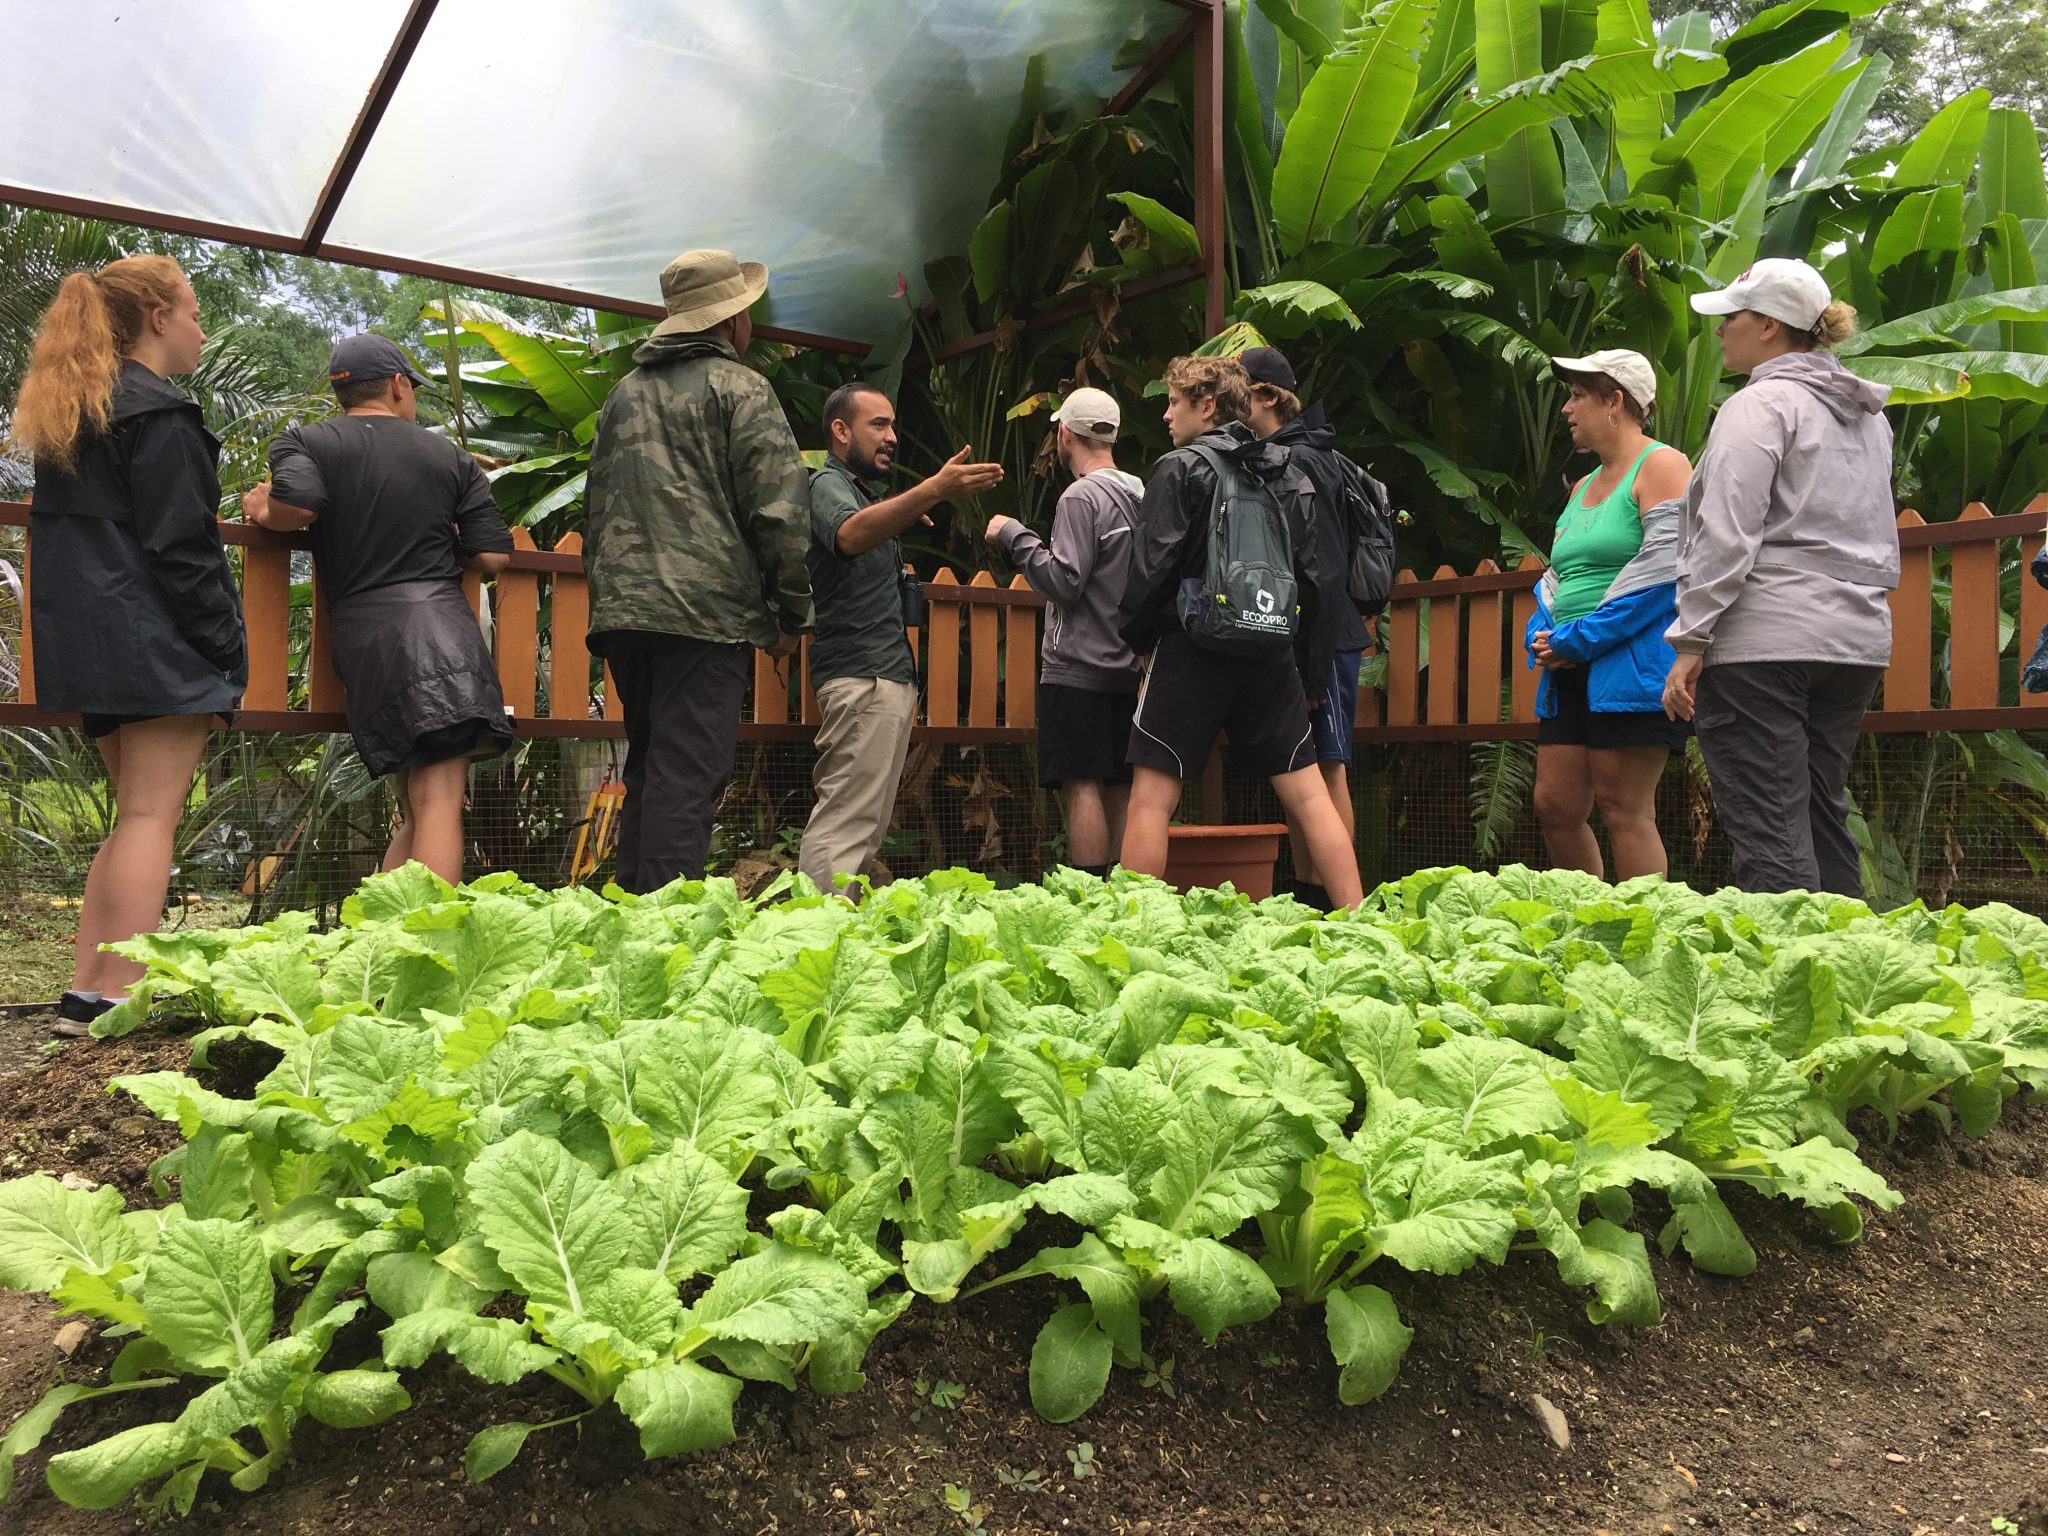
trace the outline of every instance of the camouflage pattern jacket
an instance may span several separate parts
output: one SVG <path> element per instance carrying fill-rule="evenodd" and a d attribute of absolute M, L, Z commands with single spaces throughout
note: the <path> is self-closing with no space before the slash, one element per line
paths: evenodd
<path fill-rule="evenodd" d="M 591 649 L 603 653 L 602 636 L 623 630 L 678 635 L 711 642 L 770 645 L 780 632 L 810 630 L 814 611 L 805 557 L 810 539 L 807 473 L 789 425 L 767 379 L 741 363 L 729 342 L 698 334 L 654 338 L 634 352 L 635 370 L 614 388 L 600 413 L 590 456 L 584 565 L 589 580 Z"/>

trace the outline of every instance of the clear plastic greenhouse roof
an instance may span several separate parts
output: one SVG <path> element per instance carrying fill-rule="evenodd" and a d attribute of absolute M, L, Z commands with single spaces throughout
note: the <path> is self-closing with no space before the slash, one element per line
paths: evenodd
<path fill-rule="evenodd" d="M 0 94 L 0 188 L 192 225 L 282 248 L 300 247 L 396 41 L 422 20 L 415 47 L 318 245 L 645 304 L 658 301 L 657 272 L 681 248 L 718 245 L 772 268 L 768 318 L 785 327 L 874 342 L 900 326 L 899 271 L 916 287 L 923 262 L 963 250 L 995 179 L 1031 56 L 1043 54 L 1050 104 L 1095 103 L 1127 76 L 1115 63 L 1127 38 L 1161 39 L 1184 16 L 1154 0 L 181 0 L 0 0 L 9 87 Z"/>

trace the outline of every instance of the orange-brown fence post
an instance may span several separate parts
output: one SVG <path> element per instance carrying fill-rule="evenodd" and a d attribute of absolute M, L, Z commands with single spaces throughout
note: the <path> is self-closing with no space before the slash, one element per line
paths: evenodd
<path fill-rule="evenodd" d="M 1881 704 L 1884 711 L 1922 711 L 1930 708 L 1932 663 L 1932 546 L 1901 549 L 1901 583 L 1888 597 L 1892 616 L 1892 655 L 1884 677 Z M 1925 526 L 1918 513 L 1908 508 L 1896 519 L 1900 530 Z"/>
<path fill-rule="evenodd" d="M 754 654 L 751 719 L 756 723 L 786 723 L 789 711 L 788 685 L 785 669 L 787 663 L 777 660 L 764 651 L 756 650 Z"/>
<path fill-rule="evenodd" d="M 509 568 L 497 575 L 494 635 L 497 669 L 504 701 L 517 719 L 536 715 L 539 583 L 536 572 Z M 528 530 L 522 526 L 511 529 L 515 554 L 535 552 L 536 546 Z"/>
<path fill-rule="evenodd" d="M 976 729 L 993 728 L 998 724 L 998 698 L 1000 667 L 1000 613 L 996 604 L 971 600 L 969 608 L 969 649 L 970 683 L 969 726 Z M 994 592 L 997 584 L 991 572 L 984 570 L 975 573 L 970 583 L 971 588 Z"/>
<path fill-rule="evenodd" d="M 1534 668 L 1527 665 L 1528 658 L 1523 646 L 1523 638 L 1537 605 L 1536 592 L 1532 589 L 1516 593 L 1511 608 L 1511 621 L 1504 648 L 1510 664 L 1510 720 L 1516 723 L 1534 722 L 1538 675 Z M 1517 566 L 1517 571 L 1541 573 L 1545 567 L 1543 560 L 1533 552 L 1524 556 Z"/>
<path fill-rule="evenodd" d="M 1004 725 L 1014 729 L 1034 729 L 1036 724 L 1035 701 L 1039 609 L 1034 605 L 1019 604 L 1004 607 L 1003 676 Z M 1009 582 L 1009 591 L 1030 592 L 1029 584 L 1021 574 Z"/>
<path fill-rule="evenodd" d="M 1502 620 L 1504 605 L 1502 591 L 1489 591 L 1473 594 L 1467 601 L 1465 720 L 1480 724 L 1498 723 L 1501 715 L 1501 675 L 1503 651 Z M 1475 569 L 1475 577 L 1498 576 L 1500 568 L 1490 559 L 1482 560 Z"/>
<path fill-rule="evenodd" d="M 551 577 L 549 712 L 551 719 L 589 719 L 592 688 L 587 635 L 589 620 L 588 579 L 580 572 L 555 572 Z M 556 554 L 581 556 L 582 540 L 579 533 L 566 533 L 553 548 Z"/>
<path fill-rule="evenodd" d="M 1999 703 L 1999 631 L 2000 609 L 1998 587 L 2000 539 L 1967 539 L 1970 524 L 1987 520 L 1991 514 L 1981 503 L 1973 503 L 1962 512 L 1955 525 L 1958 537 L 1951 547 L 1950 655 L 1950 709 L 1994 709 Z"/>
<path fill-rule="evenodd" d="M 316 713 L 338 712 L 345 708 L 345 691 L 332 665 L 332 621 L 324 589 L 316 577 L 313 584 L 314 604 L 307 684 L 309 709 Z"/>
<path fill-rule="evenodd" d="M 1459 702 L 1462 602 L 1460 594 L 1441 594 L 1431 599 L 1429 623 L 1430 661 L 1428 672 L 1427 721 L 1433 725 L 1455 724 L 1459 719 Z M 1455 581 L 1458 574 L 1448 565 L 1440 565 L 1433 579 L 1440 581 Z"/>
<path fill-rule="evenodd" d="M 1419 724 L 1418 673 L 1421 630 L 1419 600 L 1400 596 L 1400 588 L 1415 581 L 1412 571 L 1402 570 L 1396 575 L 1394 595 L 1389 605 L 1389 650 L 1387 680 L 1387 722 L 1391 727 Z"/>
<path fill-rule="evenodd" d="M 933 599 L 928 605 L 927 642 L 929 650 L 927 673 L 926 717 L 930 726 L 944 728 L 957 726 L 959 717 L 960 618 L 958 602 Z M 942 567 L 932 577 L 932 586 L 957 586 L 959 578 L 951 569 Z"/>
<path fill-rule="evenodd" d="M 242 547 L 242 596 L 249 672 L 242 707 L 249 711 L 283 711 L 289 707 L 291 549 L 267 541 Z"/>

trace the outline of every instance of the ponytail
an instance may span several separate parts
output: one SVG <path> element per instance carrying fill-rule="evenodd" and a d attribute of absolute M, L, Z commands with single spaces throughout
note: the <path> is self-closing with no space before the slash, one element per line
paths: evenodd
<path fill-rule="evenodd" d="M 1833 349 L 1854 334 L 1857 328 L 1857 311 L 1847 303 L 1837 300 L 1829 303 L 1817 321 L 1813 334 L 1815 342 L 1822 348 Z"/>
<path fill-rule="evenodd" d="M 39 327 L 14 412 L 9 447 L 18 447 L 64 472 L 73 468 L 82 435 L 104 433 L 111 427 L 112 401 L 122 357 L 134 348 L 152 311 L 177 305 L 185 277 L 175 261 L 164 255 L 146 255 L 120 259 L 95 273 L 74 273 L 64 278 Z"/>

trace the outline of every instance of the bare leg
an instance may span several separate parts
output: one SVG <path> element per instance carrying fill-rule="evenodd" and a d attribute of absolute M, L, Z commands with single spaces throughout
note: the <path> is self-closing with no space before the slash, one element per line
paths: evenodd
<path fill-rule="evenodd" d="M 1130 791 L 1129 785 L 1105 785 L 1103 792 L 1107 833 L 1102 862 L 1114 862 L 1113 856 L 1121 847 L 1128 814 Z"/>
<path fill-rule="evenodd" d="M 1347 842 L 1355 844 L 1355 809 L 1352 804 L 1349 790 L 1347 765 L 1339 761 L 1322 761 L 1317 765 L 1344 828 Z M 1316 865 L 1303 830 L 1290 813 L 1288 820 L 1293 868 L 1297 882 L 1311 885 L 1320 884 Z"/>
<path fill-rule="evenodd" d="M 1312 766 L 1275 776 L 1270 780 L 1292 825 L 1299 825 L 1307 848 L 1334 909 L 1356 907 L 1364 897 L 1355 854 L 1321 771 Z"/>
<path fill-rule="evenodd" d="M 1107 865 L 1110 858 L 1110 835 L 1102 782 L 1098 780 L 1070 780 L 1061 784 L 1061 798 L 1066 821 L 1069 864 L 1078 867 Z"/>
<path fill-rule="evenodd" d="M 1662 747 L 1639 747 L 1589 751 L 1592 790 L 1612 847 L 1614 878 L 1618 881 L 1646 874 L 1662 874 L 1668 871 L 1668 857 L 1656 823 L 1655 802 L 1657 787 L 1670 753 Z"/>
<path fill-rule="evenodd" d="M 386 873 L 399 868 L 413 858 L 413 824 L 409 788 L 409 771 L 401 769 L 388 777 L 397 805 L 399 818 L 380 868 Z"/>
<path fill-rule="evenodd" d="M 1168 824 L 1179 803 L 1183 788 L 1181 780 L 1160 770 L 1134 765 L 1120 860 L 1125 869 L 1164 878 L 1168 851 Z"/>
<path fill-rule="evenodd" d="M 142 965 L 99 948 L 161 927 L 178 825 L 211 724 L 211 716 L 169 716 L 124 725 L 100 746 L 112 778 L 116 808 L 115 827 L 91 865 L 81 909 L 72 988 L 120 997 L 144 974 Z"/>
<path fill-rule="evenodd" d="M 410 856 L 453 885 L 461 883 L 464 845 L 462 817 L 467 786 L 468 758 L 457 756 L 409 770 L 405 776 L 406 824 L 399 835 L 406 840 Z"/>
<path fill-rule="evenodd" d="M 1591 750 L 1577 745 L 1541 745 L 1538 749 L 1534 804 L 1552 867 L 1581 870 L 1600 877 L 1605 872 L 1599 844 L 1588 822 L 1594 803 Z"/>

